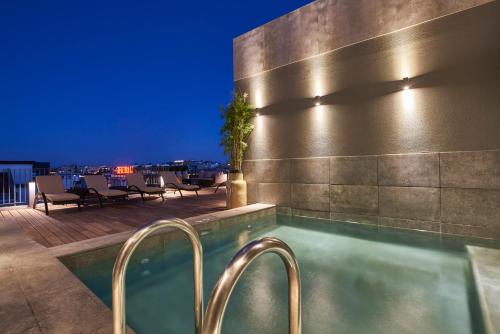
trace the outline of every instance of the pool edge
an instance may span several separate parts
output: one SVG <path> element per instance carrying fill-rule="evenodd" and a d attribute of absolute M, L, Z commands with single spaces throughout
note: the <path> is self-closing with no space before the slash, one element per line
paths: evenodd
<path fill-rule="evenodd" d="M 469 257 L 474 277 L 474 282 L 476 290 L 478 294 L 481 311 L 485 328 L 487 334 L 495 334 L 500 333 L 500 298 L 493 298 L 494 295 L 500 296 L 500 251 L 492 249 L 474 246 L 467 246 L 467 250 Z M 492 298 L 487 298 L 491 295 Z"/>

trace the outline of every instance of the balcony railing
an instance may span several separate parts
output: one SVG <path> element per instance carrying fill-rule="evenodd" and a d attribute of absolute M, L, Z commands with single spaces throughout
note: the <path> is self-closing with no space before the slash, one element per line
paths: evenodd
<path fill-rule="evenodd" d="M 10 169 L 0 169 L 0 187 L 1 191 L 0 202 L 0 206 L 6 206 L 27 204 L 29 199 L 28 184 L 33 178 L 31 169 Z"/>
<path fill-rule="evenodd" d="M 50 170 L 43 168 L 0 168 L 0 207 L 5 206 L 27 205 L 29 202 L 29 183 L 34 180 L 35 175 L 47 175 Z"/>

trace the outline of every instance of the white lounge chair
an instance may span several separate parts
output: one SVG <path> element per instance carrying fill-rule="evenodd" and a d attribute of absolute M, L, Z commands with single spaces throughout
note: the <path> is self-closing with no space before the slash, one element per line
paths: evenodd
<path fill-rule="evenodd" d="M 216 174 L 214 180 L 214 186 L 216 186 L 215 192 L 213 193 L 217 193 L 217 192 L 220 187 L 224 187 L 227 185 L 228 175 L 222 172 Z"/>
<path fill-rule="evenodd" d="M 176 175 L 175 172 L 171 171 L 168 171 L 164 172 L 160 172 L 160 176 L 162 180 L 162 187 L 170 189 L 174 189 L 174 193 L 178 190 L 182 198 L 183 197 L 182 190 L 187 191 L 193 191 L 195 192 L 197 197 L 199 197 L 198 192 L 201 189 L 200 186 L 196 185 L 183 184 Z"/>
<path fill-rule="evenodd" d="M 147 186 L 147 185 L 142 174 L 138 173 L 134 173 L 132 174 L 126 174 L 126 178 L 128 186 L 127 190 L 130 192 L 136 192 L 140 193 L 142 201 L 144 202 L 144 194 L 153 195 L 160 195 L 164 202 L 164 192 L 165 192 L 163 188 L 153 187 Z"/>
<path fill-rule="evenodd" d="M 102 199 L 106 200 L 121 199 L 128 197 L 128 193 L 124 191 L 115 189 L 109 189 L 106 178 L 102 175 L 88 175 L 84 177 L 87 188 L 87 194 L 95 193 L 98 199 L 100 207 L 102 208 Z"/>
<path fill-rule="evenodd" d="M 45 176 L 36 176 L 35 180 L 38 188 L 38 191 L 35 197 L 33 205 L 34 210 L 40 197 L 44 200 L 45 210 L 46 215 L 49 215 L 48 204 L 50 201 L 53 205 L 72 204 L 77 204 L 79 211 L 81 208 L 81 200 L 80 196 L 75 194 L 66 192 L 64 188 L 63 182 L 61 176 L 57 175 L 49 175 Z"/>

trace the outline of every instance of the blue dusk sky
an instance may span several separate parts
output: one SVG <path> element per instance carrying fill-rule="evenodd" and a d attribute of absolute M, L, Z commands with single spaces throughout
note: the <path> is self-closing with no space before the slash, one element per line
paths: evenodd
<path fill-rule="evenodd" d="M 176 1 L 79 1 L 21 1 L 2 1 L 0 5 L 0 40 L 2 47 L 0 54 L 0 112 L 2 123 L 0 146 L 0 160 L 26 160 L 49 161 L 54 165 L 69 163 L 92 164 L 161 162 L 176 159 L 205 159 L 226 161 L 219 143 L 219 129 L 221 125 L 219 106 L 228 102 L 233 88 L 232 51 L 232 39 L 256 27 L 306 4 L 307 0 L 258 0 Z"/>

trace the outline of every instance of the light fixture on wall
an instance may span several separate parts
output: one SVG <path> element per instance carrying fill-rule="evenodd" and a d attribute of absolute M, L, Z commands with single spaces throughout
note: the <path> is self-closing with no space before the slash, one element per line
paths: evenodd
<path fill-rule="evenodd" d="M 315 106 L 320 106 L 321 104 L 321 98 L 320 96 L 316 96 L 315 99 Z"/>
<path fill-rule="evenodd" d="M 407 90 L 410 89 L 410 84 L 409 79 L 410 78 L 407 77 L 403 78 L 403 90 Z"/>
<path fill-rule="evenodd" d="M 260 116 L 260 110 L 261 109 L 257 108 L 255 110 L 255 116 L 258 116 L 256 117 Z"/>

